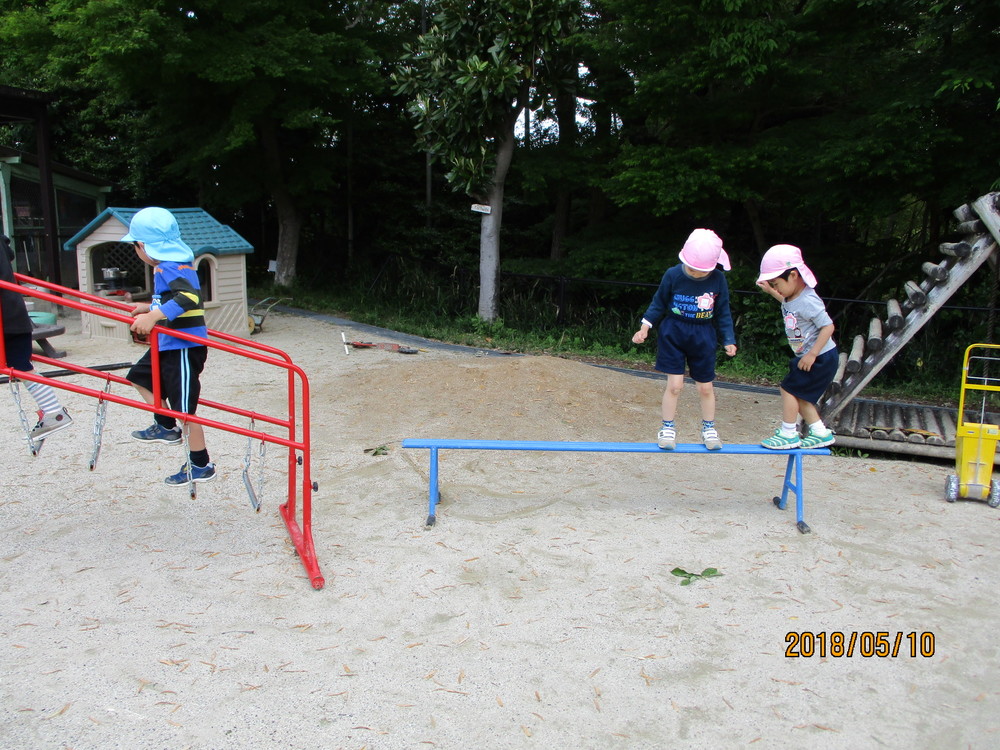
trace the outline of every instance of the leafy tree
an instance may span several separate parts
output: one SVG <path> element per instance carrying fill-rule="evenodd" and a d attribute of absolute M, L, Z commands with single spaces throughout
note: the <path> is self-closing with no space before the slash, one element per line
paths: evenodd
<path fill-rule="evenodd" d="M 597 31 L 597 49 L 630 71 L 636 93 L 617 102 L 625 139 L 608 188 L 619 205 L 634 204 L 660 216 L 684 215 L 745 228 L 760 252 L 775 241 L 801 242 L 817 250 L 863 243 L 860 231 L 918 201 L 934 214 L 984 190 L 996 177 L 996 147 L 985 131 L 996 126 L 997 61 L 986 52 L 995 41 L 997 5 L 983 1 L 945 6 L 932 0 L 901 3 L 889 0 L 599 0 L 608 22 Z"/>
<path fill-rule="evenodd" d="M 203 194 L 230 208 L 251 199 L 266 198 L 274 208 L 279 224 L 276 283 L 286 285 L 294 281 L 303 215 L 324 203 L 324 194 L 334 186 L 343 168 L 336 147 L 344 137 L 340 125 L 350 114 L 356 97 L 380 91 L 384 80 L 378 71 L 379 58 L 368 43 L 381 13 L 375 3 L 365 5 L 363 11 L 347 2 L 317 4 L 308 0 L 206 0 L 189 9 L 163 1 L 115 0 L 52 0 L 47 3 L 13 3 L 0 22 L 0 41 L 39 61 L 32 85 L 51 89 L 68 80 L 78 89 L 100 92 L 94 101 L 116 113 L 138 113 L 147 147 L 143 154 L 168 154 L 167 169 L 176 176 L 199 186 Z M 376 14 L 368 24 L 366 13 Z"/>
<path fill-rule="evenodd" d="M 533 95 L 549 90 L 558 71 L 549 65 L 563 39 L 572 32 L 579 17 L 578 0 L 477 0 L 471 3 L 458 0 L 438 0 L 433 25 L 409 50 L 396 75 L 397 91 L 413 99 L 410 109 L 417 122 L 417 133 L 422 145 L 446 163 L 448 183 L 489 207 L 490 212 L 482 215 L 480 230 L 480 291 L 478 315 L 488 322 L 496 318 L 496 276 L 499 265 L 499 235 L 502 222 L 504 187 L 516 143 L 515 124 Z"/>

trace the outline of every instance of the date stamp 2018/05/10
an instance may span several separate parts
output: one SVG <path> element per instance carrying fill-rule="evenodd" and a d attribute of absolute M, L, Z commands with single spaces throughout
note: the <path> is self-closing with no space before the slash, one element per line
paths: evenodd
<path fill-rule="evenodd" d="M 789 631 L 785 637 L 786 645 L 785 656 L 792 658 L 830 657 L 835 658 L 859 656 L 867 658 L 874 657 L 933 657 L 935 650 L 935 635 L 931 632 L 922 632 L 854 631 L 849 632 L 837 631 Z"/>

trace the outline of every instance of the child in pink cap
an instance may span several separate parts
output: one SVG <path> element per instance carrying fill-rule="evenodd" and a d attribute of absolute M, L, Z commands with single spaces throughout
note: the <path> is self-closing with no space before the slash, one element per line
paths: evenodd
<path fill-rule="evenodd" d="M 714 387 L 716 353 L 720 339 L 727 356 L 733 357 L 737 351 L 726 277 L 717 267 L 720 263 L 724 270 L 730 270 L 731 265 L 721 239 L 710 229 L 698 228 L 691 233 L 679 254 L 681 262 L 666 271 L 632 341 L 637 344 L 644 343 L 651 327 L 657 327 L 657 355 L 655 369 L 667 374 L 667 384 L 662 400 L 662 425 L 657 437 L 658 446 L 666 451 L 676 448 L 675 412 L 684 380 L 686 364 L 697 387 L 702 414 L 702 440 L 709 450 L 720 450 L 722 446 L 715 423 L 715 402 Z"/>
<path fill-rule="evenodd" d="M 774 435 L 762 441 L 764 447 L 777 450 L 827 447 L 836 441 L 833 432 L 825 426 L 819 414 L 817 403 L 834 378 L 839 364 L 839 354 L 833 338 L 834 325 L 815 289 L 817 278 L 804 262 L 799 248 L 791 245 L 775 245 L 762 258 L 757 285 L 781 302 L 782 317 L 788 341 L 795 356 L 789 361 L 789 372 L 781 383 L 782 423 Z M 807 436 L 800 438 L 795 422 L 800 414 L 808 428 Z"/>

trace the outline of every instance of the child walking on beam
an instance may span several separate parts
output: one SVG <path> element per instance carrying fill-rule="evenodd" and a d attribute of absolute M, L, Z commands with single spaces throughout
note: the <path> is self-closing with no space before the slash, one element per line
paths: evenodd
<path fill-rule="evenodd" d="M 822 301 L 815 291 L 817 279 L 805 263 L 800 248 L 790 245 L 775 245 L 766 252 L 761 261 L 758 286 L 779 301 L 786 335 L 794 356 L 789 362 L 789 371 L 781 383 L 782 423 L 774 435 L 761 441 L 765 448 L 780 450 L 827 447 L 835 442 L 835 434 L 823 423 L 818 410 L 818 401 L 835 377 L 839 362 L 839 354 L 833 338 L 834 325 Z M 799 414 L 808 428 L 806 436 L 800 437 L 796 424 Z"/>
<path fill-rule="evenodd" d="M 712 230 L 700 228 L 692 232 L 679 253 L 681 262 L 666 271 L 632 341 L 637 344 L 645 342 L 650 328 L 657 327 L 657 353 L 655 369 L 668 375 L 661 406 L 662 424 L 657 437 L 657 444 L 662 450 L 676 449 L 675 415 L 687 364 L 698 391 L 702 420 L 702 439 L 708 450 L 720 450 L 722 445 L 715 422 L 716 403 L 713 382 L 715 377 L 716 355 L 720 339 L 727 356 L 735 356 L 737 349 L 729 301 L 728 283 L 718 264 L 727 272 L 732 267 L 721 239 Z"/>

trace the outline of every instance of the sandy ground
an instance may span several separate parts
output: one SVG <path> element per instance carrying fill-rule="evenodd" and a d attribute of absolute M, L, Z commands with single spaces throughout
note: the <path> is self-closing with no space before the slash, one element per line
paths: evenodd
<path fill-rule="evenodd" d="M 286 500 L 286 451 L 271 445 L 265 458 L 262 513 L 253 513 L 241 478 L 247 439 L 211 429 L 208 444 L 221 476 L 190 494 L 161 482 L 184 461 L 180 447 L 141 445 L 128 435 L 150 419 L 130 407 L 110 404 L 96 471 L 87 470 L 94 443 L 95 400 L 63 392 L 77 423 L 29 456 L 10 395 L 0 411 L 2 490 L 0 497 L 0 748 L 730 748 L 990 748 L 1000 746 L 1000 688 L 997 665 L 1000 512 L 982 502 L 942 500 L 948 465 L 864 457 L 814 457 L 805 460 L 805 535 L 796 531 L 793 501 L 784 512 L 772 505 L 785 473 L 783 457 L 442 452 L 438 523 L 426 529 L 428 452 L 399 448 L 406 436 L 651 442 L 656 432 L 662 382 L 556 358 L 476 356 L 475 352 L 430 348 L 413 356 L 369 348 L 345 355 L 339 335 L 373 341 L 370 330 L 272 312 L 255 341 L 287 351 L 308 376 L 311 389 L 314 534 L 326 588 L 312 589 L 276 508 Z M 281 413 L 286 401 L 284 375 L 227 354 L 211 355 L 203 397 L 261 412 Z M 724 441 L 756 442 L 775 427 L 777 397 L 719 388 L 719 426 Z M 58 343 L 80 365 L 135 360 L 138 346 L 83 340 L 73 319 Z M 695 441 L 696 394 L 689 388 L 681 398 L 681 442 Z M 674 568 L 695 572 L 715 566 L 723 575 L 682 586 Z M 888 656 L 869 656 L 879 632 L 886 633 Z M 259 481 L 259 444 L 254 444 L 250 476 Z"/>

